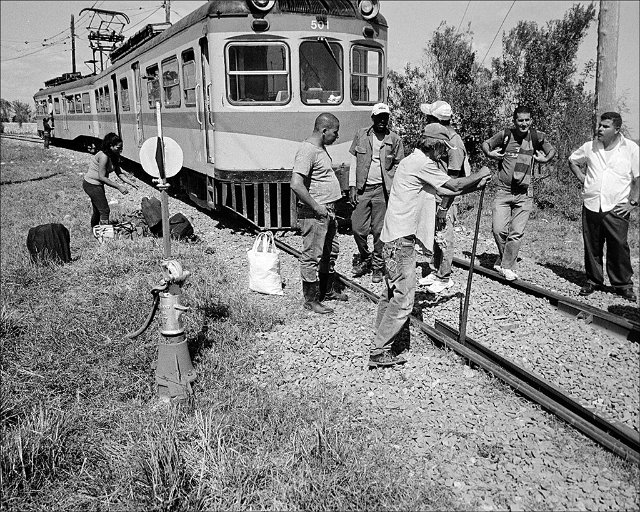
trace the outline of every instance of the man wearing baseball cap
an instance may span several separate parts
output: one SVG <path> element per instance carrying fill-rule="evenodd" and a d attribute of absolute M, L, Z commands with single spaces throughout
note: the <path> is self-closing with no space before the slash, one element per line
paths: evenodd
<path fill-rule="evenodd" d="M 356 131 L 350 150 L 352 156 L 349 177 L 349 195 L 351 204 L 354 208 L 351 217 L 353 235 L 359 252 L 359 263 L 353 266 L 353 277 L 360 277 L 372 270 L 372 283 L 381 282 L 383 278 L 382 244 L 380 237 L 387 203 L 395 169 L 404 155 L 403 143 L 399 135 L 388 128 L 390 116 L 389 107 L 382 102 L 373 106 L 371 113 L 372 125 Z M 373 236 L 373 251 L 369 250 L 367 238 L 371 232 Z"/>
<path fill-rule="evenodd" d="M 427 290 L 431 293 L 439 293 L 454 285 L 454 281 L 451 278 L 455 239 L 454 223 L 457 216 L 456 206 L 454 203 L 455 197 L 449 196 L 444 198 L 436 197 L 437 207 L 435 218 L 435 231 L 436 231 L 433 262 L 436 271 L 419 280 L 419 284 L 427 286 Z M 427 123 L 439 123 L 447 129 L 450 137 L 449 142 L 455 147 L 449 151 L 446 161 L 448 175 L 454 178 L 470 175 L 470 166 L 463 140 L 450 124 L 452 109 L 449 103 L 440 100 L 429 104 L 420 104 L 420 108 L 427 118 Z"/>
<path fill-rule="evenodd" d="M 484 166 L 478 173 L 467 177 L 452 178 L 447 175 L 444 159 L 452 147 L 447 129 L 440 124 L 429 124 L 425 128 L 418 147 L 398 165 L 394 177 L 381 235 L 385 268 L 385 287 L 380 297 L 375 323 L 376 334 L 372 345 L 368 364 L 370 368 L 390 366 L 407 362 L 404 358 L 394 351 L 393 343 L 396 336 L 408 321 L 414 302 L 416 283 L 416 265 L 415 244 L 417 240 L 428 248 L 433 242 L 429 237 L 432 227 L 428 225 L 428 209 L 435 204 L 429 197 L 437 194 L 444 196 L 465 194 L 483 187 L 490 177 L 490 170 Z"/>

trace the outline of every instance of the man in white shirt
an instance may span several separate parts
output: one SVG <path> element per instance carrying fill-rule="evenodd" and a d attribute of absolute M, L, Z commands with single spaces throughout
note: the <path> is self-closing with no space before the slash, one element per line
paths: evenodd
<path fill-rule="evenodd" d="M 637 144 L 625 138 L 620 132 L 622 121 L 620 114 L 613 112 L 606 112 L 601 115 L 596 138 L 574 151 L 569 158 L 570 169 L 583 184 L 583 199 L 582 220 L 587 282 L 579 293 L 583 296 L 591 294 L 604 284 L 603 267 L 603 248 L 606 241 L 607 248 L 607 272 L 611 285 L 619 295 L 630 301 L 637 301 L 632 282 L 633 271 L 630 259 L 630 251 L 627 239 L 630 213 L 638 205 L 639 187 L 639 150 Z"/>
<path fill-rule="evenodd" d="M 376 333 L 370 352 L 369 367 L 382 367 L 405 363 L 406 359 L 391 352 L 394 339 L 408 320 L 413 307 L 416 284 L 416 266 L 415 243 L 417 239 L 426 247 L 434 242 L 428 239 L 429 233 L 433 234 L 433 227 L 427 224 L 434 218 L 425 214 L 431 203 L 427 200 L 437 194 L 444 196 L 465 194 L 483 187 L 490 178 L 490 170 L 484 167 L 477 173 L 467 177 L 452 178 L 447 175 L 446 165 L 443 161 L 451 148 L 449 131 L 443 125 L 433 123 L 426 126 L 418 148 L 413 153 L 402 160 L 396 169 L 380 239 L 384 242 L 383 253 L 385 268 L 385 288 L 380 297 L 375 323 Z"/>

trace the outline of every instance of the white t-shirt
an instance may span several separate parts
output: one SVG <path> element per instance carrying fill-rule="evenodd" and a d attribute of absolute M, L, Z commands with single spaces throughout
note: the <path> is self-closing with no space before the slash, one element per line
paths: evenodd
<path fill-rule="evenodd" d="M 432 248 L 435 219 L 435 200 L 436 188 L 441 186 L 451 179 L 447 174 L 445 165 L 439 165 L 424 154 L 421 150 L 415 149 L 412 154 L 404 158 L 397 167 L 391 190 L 383 227 L 380 239 L 384 242 L 390 242 L 399 238 L 414 235 L 427 248 Z"/>
<path fill-rule="evenodd" d="M 586 172 L 582 195 L 584 206 L 588 209 L 595 212 L 607 212 L 613 209 L 617 204 L 627 202 L 629 196 L 632 179 L 639 177 L 639 149 L 637 144 L 627 139 L 620 133 L 620 141 L 610 150 L 605 150 L 601 141 L 595 140 L 586 143 L 571 154 L 570 161 L 578 165 L 586 164 Z"/>
<path fill-rule="evenodd" d="M 336 201 L 341 198 L 341 191 L 339 182 L 332 167 L 332 161 L 326 149 L 320 148 L 304 140 L 296 154 L 293 168 L 293 172 L 303 175 L 304 183 L 308 190 L 312 198 L 320 204 L 328 204 Z"/>

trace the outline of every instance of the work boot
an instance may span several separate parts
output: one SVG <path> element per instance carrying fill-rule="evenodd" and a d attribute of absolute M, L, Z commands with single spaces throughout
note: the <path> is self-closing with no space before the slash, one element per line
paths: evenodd
<path fill-rule="evenodd" d="M 371 257 L 361 260 L 357 265 L 353 265 L 352 272 L 353 277 L 360 277 L 365 275 L 372 271 L 372 264 Z"/>
<path fill-rule="evenodd" d="M 319 301 L 328 300 L 348 301 L 348 296 L 344 293 L 336 291 L 336 274 L 332 272 L 328 273 L 319 273 Z"/>
<path fill-rule="evenodd" d="M 303 293 L 305 301 L 304 304 L 304 308 L 319 314 L 325 314 L 332 313 L 334 310 L 322 304 L 319 300 L 319 287 L 317 281 L 311 282 L 303 281 Z"/>

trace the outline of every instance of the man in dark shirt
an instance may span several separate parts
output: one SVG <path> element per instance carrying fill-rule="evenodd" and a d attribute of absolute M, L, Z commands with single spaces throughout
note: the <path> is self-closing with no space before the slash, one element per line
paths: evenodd
<path fill-rule="evenodd" d="M 48 117 L 43 118 L 43 132 L 44 148 L 47 149 L 49 148 L 52 128 Z"/>
<path fill-rule="evenodd" d="M 548 141 L 544 133 L 531 128 L 532 123 L 530 109 L 524 106 L 518 106 L 513 113 L 514 127 L 500 131 L 482 143 L 482 149 L 487 157 L 498 160 L 498 186 L 493 206 L 493 232 L 499 255 L 494 265 L 494 269 L 501 273 L 507 280 L 512 281 L 518 278 L 515 271 L 517 258 L 522 239 L 533 205 L 533 196 L 531 184 L 534 163 L 547 163 L 555 156 L 556 150 Z"/>

